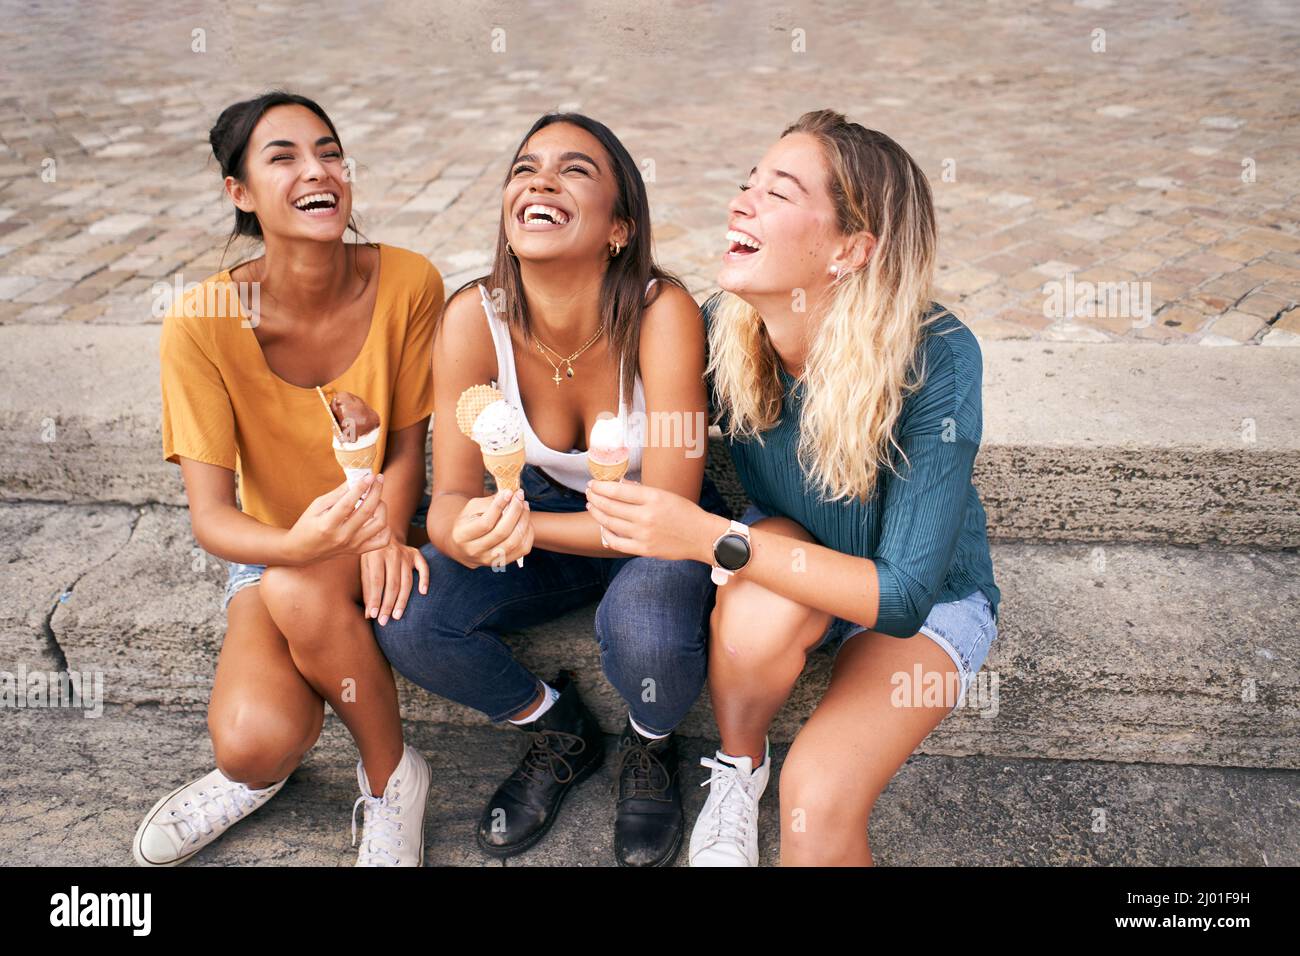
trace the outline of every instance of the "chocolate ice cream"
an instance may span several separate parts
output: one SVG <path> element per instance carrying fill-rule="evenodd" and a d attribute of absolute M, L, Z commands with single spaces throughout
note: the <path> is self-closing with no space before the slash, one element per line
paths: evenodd
<path fill-rule="evenodd" d="M 378 428 L 380 424 L 379 416 L 362 398 L 350 392 L 340 391 L 335 393 L 330 402 L 330 408 L 343 433 L 344 441 L 354 441 Z"/>

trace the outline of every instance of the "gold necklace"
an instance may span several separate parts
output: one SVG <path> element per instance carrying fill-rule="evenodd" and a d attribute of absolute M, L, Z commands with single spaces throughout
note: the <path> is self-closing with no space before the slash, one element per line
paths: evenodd
<path fill-rule="evenodd" d="M 559 365 L 552 361 L 546 353 L 550 352 L 555 355 L 566 368 L 565 377 L 572 379 L 575 374 L 572 363 L 577 358 L 599 339 L 604 329 L 598 329 L 594 335 L 579 349 L 567 357 L 563 357 L 555 350 L 543 345 L 534 335 L 534 341 L 539 352 L 553 368 L 555 374 L 552 379 L 558 389 L 562 381 Z"/>

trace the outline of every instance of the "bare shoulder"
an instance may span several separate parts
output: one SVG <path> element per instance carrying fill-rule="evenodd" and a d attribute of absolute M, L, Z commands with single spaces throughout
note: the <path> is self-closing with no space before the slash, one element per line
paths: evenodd
<path fill-rule="evenodd" d="M 490 373 L 495 373 L 495 352 L 479 288 L 476 284 L 461 289 L 448 300 L 439 321 L 435 339 L 435 361 L 441 361 L 457 367 L 467 366 L 477 371 L 485 365 Z"/>
<path fill-rule="evenodd" d="M 699 306 L 686 290 L 675 284 L 659 281 L 658 294 L 645 310 L 642 321 L 642 346 L 650 342 L 666 340 L 680 342 L 695 337 L 703 338 L 703 324 Z"/>
<path fill-rule="evenodd" d="M 661 282 L 662 287 L 656 300 L 648 306 L 643 316 L 640 339 L 640 372 L 647 389 L 701 387 L 706 351 L 703 321 L 698 305 L 689 293 L 677 285 Z"/>

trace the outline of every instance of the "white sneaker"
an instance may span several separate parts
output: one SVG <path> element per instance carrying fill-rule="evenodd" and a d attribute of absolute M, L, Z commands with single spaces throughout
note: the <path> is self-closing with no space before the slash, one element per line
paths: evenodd
<path fill-rule="evenodd" d="M 718 750 L 715 758 L 701 758 L 701 765 L 711 768 L 711 778 L 700 785 L 710 787 L 709 795 L 694 826 L 689 847 L 689 864 L 693 867 L 757 867 L 759 855 L 758 834 L 758 814 L 759 802 L 770 777 L 770 743 L 765 739 L 765 751 L 763 763 L 755 771 L 750 756 L 731 757 Z"/>
<path fill-rule="evenodd" d="M 424 818 L 431 775 L 427 762 L 420 753 L 405 745 L 402 759 L 391 774 L 381 798 L 372 795 L 362 762 L 358 761 L 357 772 L 361 795 L 354 805 L 352 828 L 354 847 L 358 844 L 356 820 L 356 810 L 364 806 L 363 823 L 356 866 L 422 866 L 424 847 Z"/>
<path fill-rule="evenodd" d="M 243 784 L 229 780 L 217 769 L 208 774 L 173 791 L 156 803 L 139 826 L 133 841 L 133 855 L 138 864 L 145 866 L 173 866 L 184 862 L 224 833 L 229 827 L 261 806 L 282 788 L 288 777 L 264 789 L 251 790 Z"/>

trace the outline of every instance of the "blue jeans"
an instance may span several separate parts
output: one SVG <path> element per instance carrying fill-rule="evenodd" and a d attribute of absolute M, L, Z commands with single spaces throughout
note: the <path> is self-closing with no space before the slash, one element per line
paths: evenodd
<path fill-rule="evenodd" d="M 421 549 L 430 567 L 428 594 L 412 591 L 404 616 L 383 626 L 372 620 L 376 640 L 394 668 L 412 682 L 441 697 L 477 709 L 493 721 L 501 721 L 524 708 L 538 696 L 538 679 L 516 660 L 501 635 L 540 624 L 599 599 L 594 628 L 605 676 L 626 702 L 639 726 L 656 734 L 673 731 L 697 698 L 706 678 L 708 622 L 714 596 L 709 566 L 691 560 L 670 561 L 647 557 L 595 558 L 536 549 L 526 556 L 523 569 L 511 563 L 499 571 L 489 567 L 467 568 L 428 545 Z M 530 465 L 521 474 L 521 482 L 532 512 L 584 512 L 586 496 L 552 484 Z M 699 504 L 707 510 L 730 518 L 729 508 L 707 477 Z"/>
<path fill-rule="evenodd" d="M 248 564 L 229 561 L 227 582 L 223 597 L 223 611 L 227 609 L 233 596 L 244 588 L 258 583 L 267 566 L 263 564 Z M 417 506 L 410 523 L 414 527 L 422 528 L 426 525 L 427 512 L 432 498 L 426 492 Z"/>
<path fill-rule="evenodd" d="M 964 703 L 966 692 L 986 658 L 998 632 L 989 600 L 982 590 L 978 589 L 958 601 L 938 603 L 933 605 L 920 630 L 940 647 L 951 658 L 959 674 L 961 687 L 957 705 Z M 869 629 L 845 619 L 834 616 L 815 649 L 826 647 L 836 650 L 850 638 Z M 751 525 L 769 515 L 750 504 L 739 521 Z"/>

